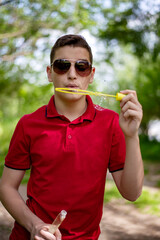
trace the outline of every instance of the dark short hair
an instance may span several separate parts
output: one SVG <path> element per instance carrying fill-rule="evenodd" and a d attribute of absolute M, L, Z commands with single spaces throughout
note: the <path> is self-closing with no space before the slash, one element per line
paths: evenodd
<path fill-rule="evenodd" d="M 92 53 L 91 48 L 88 44 L 84 37 L 83 37 L 80 35 L 70 34 L 66 34 L 68 35 L 65 35 L 57 39 L 57 40 L 53 46 L 51 50 L 50 57 L 50 62 L 52 63 L 53 60 L 55 55 L 56 50 L 60 48 L 65 46 L 80 47 L 87 49 L 89 53 L 89 56 L 91 64 L 92 64 L 93 60 L 93 56 Z"/>

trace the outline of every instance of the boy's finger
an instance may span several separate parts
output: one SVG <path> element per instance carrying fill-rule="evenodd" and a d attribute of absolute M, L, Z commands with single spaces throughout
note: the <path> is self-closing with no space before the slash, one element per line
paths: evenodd
<path fill-rule="evenodd" d="M 55 233 L 55 235 L 56 239 L 61 240 L 62 238 L 62 236 L 59 230 L 59 228 Z"/>
<path fill-rule="evenodd" d="M 44 238 L 37 236 L 35 236 L 34 240 L 44 240 Z"/>
<path fill-rule="evenodd" d="M 40 232 L 41 234 L 44 238 L 45 239 L 52 240 L 56 240 L 55 236 L 52 236 L 54 235 L 49 232 L 42 229 Z"/>

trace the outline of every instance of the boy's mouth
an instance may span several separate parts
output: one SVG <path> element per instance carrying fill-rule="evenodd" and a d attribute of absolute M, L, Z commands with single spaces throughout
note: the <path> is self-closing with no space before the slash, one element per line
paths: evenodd
<path fill-rule="evenodd" d="M 70 92 L 77 91 L 75 90 L 79 88 L 77 87 L 79 86 L 75 85 L 69 84 L 71 85 L 67 85 L 68 90 L 69 88 L 68 92 Z M 73 89 L 73 90 L 72 91 L 72 89 Z"/>
<path fill-rule="evenodd" d="M 79 88 L 77 87 L 79 86 L 70 84 L 66 86 L 68 87 L 66 88 Z"/>

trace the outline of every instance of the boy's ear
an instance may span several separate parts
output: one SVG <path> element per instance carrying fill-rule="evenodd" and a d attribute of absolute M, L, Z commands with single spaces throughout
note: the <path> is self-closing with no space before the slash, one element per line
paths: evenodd
<path fill-rule="evenodd" d="M 47 66 L 46 70 L 48 79 L 49 82 L 53 82 L 52 77 L 52 70 L 50 66 Z"/>
<path fill-rule="evenodd" d="M 92 83 L 94 79 L 95 69 L 95 67 L 93 67 L 92 70 L 90 79 L 89 83 Z"/>

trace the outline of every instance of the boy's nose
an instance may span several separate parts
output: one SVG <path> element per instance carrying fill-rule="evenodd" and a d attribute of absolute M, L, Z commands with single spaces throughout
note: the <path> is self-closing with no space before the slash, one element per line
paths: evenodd
<path fill-rule="evenodd" d="M 68 77 L 69 79 L 73 79 L 77 78 L 77 73 L 75 68 L 75 64 L 73 63 L 71 63 L 71 66 L 69 70 L 68 71 Z"/>

